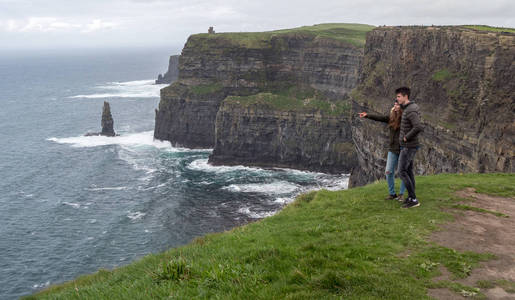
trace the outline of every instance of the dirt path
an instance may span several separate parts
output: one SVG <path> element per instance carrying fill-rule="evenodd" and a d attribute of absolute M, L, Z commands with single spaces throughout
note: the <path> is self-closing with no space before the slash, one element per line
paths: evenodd
<path fill-rule="evenodd" d="M 470 286 L 477 286 L 478 281 L 490 281 L 494 282 L 500 280 L 515 282 L 515 198 L 498 197 L 476 193 L 474 189 L 468 188 L 455 194 L 461 198 L 469 199 L 474 201 L 463 201 L 462 204 L 472 207 L 487 210 L 482 212 L 471 210 L 459 210 L 454 221 L 442 226 L 442 230 L 433 234 L 431 240 L 443 246 L 462 251 L 487 252 L 495 255 L 496 259 L 481 263 L 479 267 L 473 269 L 469 277 L 453 281 Z M 482 288 L 481 292 L 489 299 L 515 299 L 515 294 L 513 290 L 507 290 L 496 284 L 492 284 L 491 288 Z M 439 299 L 468 299 L 447 289 L 430 289 L 429 296 Z M 442 267 L 442 276 L 434 280 L 453 280 L 452 275 Z M 494 214 L 493 212 L 501 213 L 505 215 Z"/>

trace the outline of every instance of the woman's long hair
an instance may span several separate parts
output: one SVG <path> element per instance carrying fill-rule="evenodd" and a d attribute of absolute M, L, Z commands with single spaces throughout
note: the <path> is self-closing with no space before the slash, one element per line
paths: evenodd
<path fill-rule="evenodd" d="M 400 126 L 403 109 L 402 111 L 401 107 L 398 111 L 393 110 L 395 109 L 393 107 L 390 112 L 388 126 L 395 130 L 398 130 Z"/>

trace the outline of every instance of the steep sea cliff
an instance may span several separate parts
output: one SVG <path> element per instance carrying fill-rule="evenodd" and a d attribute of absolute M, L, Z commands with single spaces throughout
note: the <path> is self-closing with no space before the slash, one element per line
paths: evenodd
<path fill-rule="evenodd" d="M 329 172 L 349 172 L 356 165 L 349 123 L 350 102 L 348 96 L 358 80 L 358 68 L 362 54 L 365 34 L 372 26 L 352 24 L 325 24 L 286 30 L 258 33 L 199 34 L 190 36 L 182 52 L 179 68 L 179 80 L 161 91 L 161 101 L 156 114 L 155 138 L 169 140 L 172 144 L 195 148 L 215 147 L 209 161 L 213 164 L 241 164 L 267 166 L 274 165 Z"/>
<path fill-rule="evenodd" d="M 179 67 L 179 80 L 161 91 L 161 101 L 156 111 L 155 138 L 169 141 L 174 145 L 195 148 L 215 148 L 208 161 L 212 164 L 239 164 L 263 166 L 281 166 L 334 173 L 352 172 L 350 185 L 361 185 L 383 177 L 386 156 L 387 130 L 380 124 L 355 118 L 359 110 L 385 114 L 392 104 L 395 88 L 406 85 L 412 88 L 412 99 L 420 104 L 425 130 L 422 139 L 423 146 L 418 155 L 416 169 L 419 174 L 432 174 L 444 172 L 514 172 L 515 126 L 513 122 L 515 85 L 512 79 L 515 74 L 515 32 L 473 26 L 407 27 L 379 27 L 351 24 L 323 24 L 293 29 L 258 33 L 199 34 L 190 36 L 182 52 Z"/>
<path fill-rule="evenodd" d="M 359 166 L 351 176 L 351 185 L 361 185 L 384 177 L 385 155 L 384 146 L 387 142 L 387 134 L 380 123 L 359 120 L 356 116 L 359 111 L 386 113 L 392 105 L 395 87 L 408 86 L 412 89 L 412 99 L 418 103 L 425 128 L 422 138 L 422 147 L 417 155 L 415 171 L 419 174 L 470 172 L 515 172 L 515 97 L 515 63 L 515 34 L 510 32 L 499 32 L 476 30 L 472 28 L 454 26 L 450 27 L 377 27 L 367 35 L 363 61 L 357 88 L 353 93 L 352 133 L 359 158 Z"/>

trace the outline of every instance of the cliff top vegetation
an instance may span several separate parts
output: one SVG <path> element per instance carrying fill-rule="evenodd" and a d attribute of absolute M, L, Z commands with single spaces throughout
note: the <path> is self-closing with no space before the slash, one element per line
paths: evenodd
<path fill-rule="evenodd" d="M 484 31 L 497 32 L 504 32 L 515 33 L 515 28 L 500 27 L 496 27 L 485 25 L 463 25 L 462 27 L 478 30 Z"/>
<path fill-rule="evenodd" d="M 162 253 L 149 255 L 129 265 L 112 270 L 102 270 L 63 284 L 52 286 L 28 298 L 35 299 L 151 299 L 162 298 L 185 299 L 246 299 L 390 299 L 394 298 L 417 299 L 428 299 L 428 288 L 446 288 L 459 294 L 481 298 L 486 288 L 499 285 L 508 291 L 515 291 L 515 283 L 510 281 L 479 281 L 466 285 L 457 279 L 468 277 L 481 261 L 493 259 L 493 255 L 489 253 L 463 252 L 429 241 L 429 237 L 442 225 L 468 212 L 491 218 L 496 222 L 510 221 L 512 217 L 493 211 L 474 209 L 474 201 L 462 199 L 456 192 L 471 187 L 480 193 L 509 197 L 515 197 L 514 185 L 515 174 L 444 174 L 417 177 L 417 194 L 422 201 L 421 207 L 408 210 L 400 209 L 398 201 L 384 201 L 385 181 L 358 188 L 338 191 L 320 190 L 301 195 L 276 215 L 221 233 L 216 233 L 197 238 L 189 244 Z M 443 267 L 450 272 L 447 280 L 435 280 Z"/>
<path fill-rule="evenodd" d="M 265 92 L 247 96 L 229 96 L 223 102 L 229 104 L 233 103 L 247 107 L 251 105 L 258 105 L 268 107 L 280 111 L 313 112 L 318 111 L 330 115 L 342 115 L 350 111 L 350 106 L 347 100 L 338 100 L 330 101 L 323 96 L 321 92 L 311 88 L 302 88 L 294 87 L 283 91 Z"/>
<path fill-rule="evenodd" d="M 271 37 L 292 34 L 303 34 L 307 36 L 328 38 L 346 42 L 358 47 L 363 47 L 367 32 L 376 27 L 364 24 L 338 23 L 327 23 L 325 24 L 319 24 L 311 26 L 304 26 L 296 28 L 261 32 L 229 32 L 212 34 L 204 33 L 192 35 L 190 38 L 213 39 L 223 38 L 244 47 L 253 48 L 264 48 L 270 46 Z"/>

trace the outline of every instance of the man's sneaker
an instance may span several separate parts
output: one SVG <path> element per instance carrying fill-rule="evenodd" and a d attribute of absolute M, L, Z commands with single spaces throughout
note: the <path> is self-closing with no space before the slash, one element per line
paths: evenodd
<path fill-rule="evenodd" d="M 420 206 L 420 204 L 416 198 L 414 199 L 408 198 L 408 199 L 402 206 L 402 208 L 411 208 Z"/>
<path fill-rule="evenodd" d="M 403 194 L 399 194 L 396 199 L 396 200 L 400 202 L 404 202 L 404 199 Z"/>
<path fill-rule="evenodd" d="M 385 198 L 385 200 L 392 200 L 397 198 L 397 196 L 395 193 L 394 195 L 390 195 Z"/>

